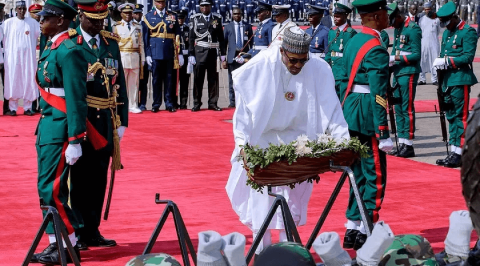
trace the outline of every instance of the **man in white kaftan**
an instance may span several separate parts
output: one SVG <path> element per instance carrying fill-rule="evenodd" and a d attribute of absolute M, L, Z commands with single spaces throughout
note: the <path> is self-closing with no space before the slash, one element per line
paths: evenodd
<path fill-rule="evenodd" d="M 254 57 L 242 67 L 233 72 L 233 80 L 237 106 L 233 119 L 235 143 L 235 149 L 231 157 L 232 168 L 226 189 L 234 210 L 239 215 L 240 221 L 251 229 L 255 237 L 262 224 L 275 198 L 269 196 L 265 187 L 263 194 L 256 191 L 246 185 L 247 177 L 242 161 L 237 161 L 237 156 L 244 153 L 240 146 L 247 143 L 265 148 L 271 143 L 279 143 L 279 138 L 288 144 L 302 134 L 307 135 L 309 139 L 316 139 L 318 134 L 331 134 L 336 140 L 349 139 L 348 128 L 334 87 L 335 83 L 331 68 L 327 63 L 308 52 L 311 38 L 298 27 L 290 27 L 285 32 L 285 37 L 281 47 L 272 47 L 263 51 Z M 307 206 L 312 190 L 313 183 L 303 182 L 292 189 L 286 186 L 278 187 L 272 187 L 272 192 L 284 196 L 287 201 L 296 225 L 302 225 L 306 224 Z M 280 241 L 286 241 L 283 220 L 279 210 L 271 222 L 269 229 L 280 229 Z M 268 229 L 256 253 L 271 244 L 271 233 Z M 299 58 L 307 59 L 307 55 L 309 59 L 306 63 L 298 62 Z M 291 45 L 291 39 L 298 39 L 302 41 L 294 40 L 295 45 Z"/>
<path fill-rule="evenodd" d="M 433 68 L 433 63 L 435 59 L 439 56 L 440 52 L 439 36 L 440 30 L 440 21 L 435 15 L 433 10 L 431 10 L 432 4 L 429 2 L 424 4 L 424 10 L 426 15 L 420 18 L 419 25 L 422 31 L 421 52 L 421 67 L 422 71 L 419 76 L 418 85 L 426 84 L 426 77 L 425 73 L 431 73 L 431 80 L 434 85 L 438 84 L 437 83 L 437 77 L 436 72 Z"/>
<path fill-rule="evenodd" d="M 35 83 L 36 65 L 37 67 L 36 54 L 36 48 L 37 40 L 40 35 L 40 26 L 37 21 L 29 17 L 25 17 L 26 9 L 25 1 L 16 1 L 16 7 L 17 17 L 6 20 L 3 24 L 4 36 L 3 42 L 5 59 L 4 68 L 5 66 L 5 99 L 9 99 L 9 107 L 11 115 L 15 115 L 18 107 L 18 100 L 23 98 L 24 104 L 24 110 L 26 115 L 34 115 L 31 109 L 33 100 L 38 99 L 38 90 Z"/>
<path fill-rule="evenodd" d="M 284 38 L 284 33 L 285 29 L 293 26 L 297 26 L 289 17 L 289 13 L 290 5 L 273 5 L 272 8 L 272 16 L 274 16 L 277 23 L 272 30 L 272 41 L 269 47 L 271 47 L 278 46 L 274 48 L 277 49 L 277 47 L 281 46 L 283 38 Z"/>

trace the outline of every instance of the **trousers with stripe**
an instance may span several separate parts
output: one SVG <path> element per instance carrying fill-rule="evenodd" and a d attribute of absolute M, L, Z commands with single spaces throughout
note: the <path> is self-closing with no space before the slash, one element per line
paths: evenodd
<path fill-rule="evenodd" d="M 447 90 L 445 92 L 445 101 L 450 107 L 446 111 L 446 118 L 449 123 L 449 144 L 459 147 L 463 147 L 465 139 L 465 130 L 467 123 L 468 111 L 468 107 L 470 98 L 469 96 L 471 88 L 467 85 L 462 85 L 456 86 L 447 87 Z"/>
<path fill-rule="evenodd" d="M 66 143 L 57 143 L 42 145 L 36 145 L 38 160 L 38 185 L 37 183 L 39 197 L 43 199 L 48 206 L 55 207 L 64 223 L 69 235 L 83 226 L 80 214 L 71 208 L 69 203 L 70 199 L 69 178 L 69 170 L 70 168 L 65 159 L 65 151 L 69 143 L 65 142 Z M 50 222 L 46 229 L 46 234 L 53 234 L 54 230 L 52 222 Z M 45 209 L 42 214 L 45 216 L 47 212 Z"/>
<path fill-rule="evenodd" d="M 360 142 L 366 144 L 370 149 L 368 158 L 362 158 L 353 164 L 351 168 L 355 176 L 357 186 L 364 202 L 369 215 L 373 222 L 377 222 L 379 219 L 379 214 L 385 193 L 386 181 L 387 176 L 386 171 L 386 153 L 380 150 L 378 147 L 379 142 L 375 136 L 368 136 L 355 131 L 350 131 L 350 136 L 359 138 Z M 354 193 L 351 187 L 350 188 L 348 207 L 346 213 L 347 219 L 354 221 L 361 220 L 361 217 Z"/>
<path fill-rule="evenodd" d="M 398 88 L 394 92 L 394 97 L 399 98 L 401 102 L 394 106 L 397 127 L 398 137 L 406 139 L 414 139 L 415 125 L 415 110 L 414 103 L 416 92 L 417 83 L 419 74 L 412 74 L 408 75 L 404 75 L 395 77 L 396 83 Z"/>

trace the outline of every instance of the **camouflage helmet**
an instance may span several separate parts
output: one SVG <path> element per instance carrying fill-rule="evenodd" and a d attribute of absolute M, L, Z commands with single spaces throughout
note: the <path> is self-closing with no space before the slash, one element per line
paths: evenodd
<path fill-rule="evenodd" d="M 157 253 L 155 254 L 150 254 L 140 255 L 135 257 L 128 262 L 125 266 L 181 266 L 181 264 L 173 257 L 167 254 L 163 253 Z"/>
<path fill-rule="evenodd" d="M 289 266 L 293 265 L 298 266 L 316 266 L 315 262 L 310 252 L 301 245 L 297 243 L 291 242 L 281 242 L 268 247 L 259 254 L 254 263 L 254 266 Z"/>
<path fill-rule="evenodd" d="M 438 266 L 433 250 L 428 240 L 421 236 L 417 235 L 399 235 L 395 236 L 395 239 L 391 246 L 386 250 L 381 261 L 380 260 L 379 266 L 396 266 L 400 265 L 405 266 Z"/>

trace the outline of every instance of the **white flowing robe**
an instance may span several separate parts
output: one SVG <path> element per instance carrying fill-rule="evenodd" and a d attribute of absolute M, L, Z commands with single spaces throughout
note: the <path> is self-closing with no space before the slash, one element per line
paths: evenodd
<path fill-rule="evenodd" d="M 6 20 L 3 24 L 4 36 L 3 43 L 4 47 L 5 87 L 5 98 L 14 100 L 23 99 L 28 101 L 32 101 L 38 98 L 38 90 L 35 83 L 35 77 L 37 65 L 36 56 L 36 48 L 37 40 L 40 35 L 40 26 L 37 21 L 27 16 L 23 21 L 14 17 Z"/>
<path fill-rule="evenodd" d="M 422 31 L 421 50 L 421 64 L 422 72 L 430 73 L 433 66 L 433 61 L 439 56 L 440 52 L 440 45 L 439 41 L 440 25 L 439 27 L 440 22 L 438 18 L 432 19 L 426 16 L 422 16 L 419 21 L 419 25 Z"/>
<path fill-rule="evenodd" d="M 278 47 L 271 48 L 261 52 L 246 64 L 237 70 L 233 72 L 233 82 L 236 95 L 237 106 L 233 120 L 234 137 L 236 146 L 231 159 L 232 169 L 226 186 L 226 190 L 235 211 L 239 216 L 241 222 L 254 231 L 260 228 L 273 202 L 274 198 L 268 195 L 266 186 L 262 194 L 246 186 L 247 176 L 241 162 L 236 161 L 241 149 L 239 145 L 247 143 L 265 148 L 271 143 L 278 143 L 278 136 L 286 143 L 293 141 L 301 134 L 305 134 L 311 139 L 317 138 L 316 134 L 331 133 L 336 139 L 349 138 L 348 128 L 337 96 L 334 87 L 335 82 L 330 66 L 322 59 L 310 55 L 310 59 L 298 75 L 291 75 L 281 60 L 281 54 Z M 312 183 L 304 182 L 291 189 L 287 186 L 277 187 L 272 187 L 272 192 L 284 196 L 288 203 L 294 220 L 297 225 L 302 225 L 306 223 L 307 207 L 313 185 Z M 269 227 L 271 229 L 284 229 L 280 210 L 278 210 Z M 295 100 L 287 101 L 284 96 L 286 91 L 295 92 Z"/>

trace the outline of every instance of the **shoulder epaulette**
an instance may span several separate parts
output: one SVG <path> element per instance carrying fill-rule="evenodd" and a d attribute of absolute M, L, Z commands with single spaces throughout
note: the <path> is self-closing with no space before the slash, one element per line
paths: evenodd
<path fill-rule="evenodd" d="M 77 29 L 69 29 L 68 32 L 70 38 L 74 37 L 78 34 L 76 30 Z"/>
<path fill-rule="evenodd" d="M 116 34 L 105 30 L 101 30 L 100 33 L 102 37 L 112 39 L 118 42 L 122 39 L 121 38 L 120 36 Z"/>
<path fill-rule="evenodd" d="M 70 39 L 67 39 L 63 41 L 62 44 L 64 44 L 67 48 L 68 49 L 73 49 L 75 47 L 75 43 Z"/>
<path fill-rule="evenodd" d="M 119 22 L 114 22 L 116 23 L 112 26 L 116 26 L 119 25 L 123 26 L 123 22 L 121 21 L 117 21 Z M 133 23 L 132 22 L 132 24 L 133 24 Z"/>
<path fill-rule="evenodd" d="M 202 15 L 202 13 L 197 13 L 191 16 L 191 18 L 193 18 L 198 17 Z"/>
<path fill-rule="evenodd" d="M 219 14 L 217 13 L 213 13 L 212 11 L 212 14 L 213 16 L 218 18 L 222 18 L 223 17 Z"/>

